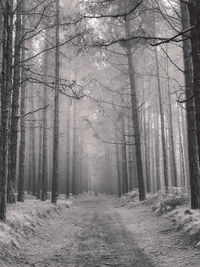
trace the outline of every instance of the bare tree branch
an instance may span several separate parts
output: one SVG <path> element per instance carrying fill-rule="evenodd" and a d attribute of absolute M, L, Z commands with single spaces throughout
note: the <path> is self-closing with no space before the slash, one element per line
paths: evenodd
<path fill-rule="evenodd" d="M 101 18 L 116 18 L 123 17 L 125 18 L 136 10 L 143 2 L 143 0 L 142 0 L 128 12 L 123 13 L 119 14 L 112 14 L 104 15 L 104 14 L 92 16 L 84 16 L 82 17 L 86 19 Z"/>
<path fill-rule="evenodd" d="M 172 41 L 179 42 L 184 41 L 182 40 L 174 40 L 178 37 L 181 36 L 190 31 L 195 29 L 197 26 L 198 25 L 194 25 L 192 26 L 187 29 L 182 31 L 170 38 L 168 38 L 164 40 L 154 44 L 150 44 L 153 46 L 157 46 L 163 44 L 168 43 Z"/>
<path fill-rule="evenodd" d="M 93 126 L 91 121 L 88 119 L 86 120 L 88 124 L 92 130 L 94 134 L 94 137 L 99 140 L 103 142 L 104 143 L 106 143 L 114 145 L 118 144 L 119 145 L 124 145 L 124 143 L 120 142 L 114 142 L 106 140 L 100 137 L 96 131 L 95 130 Z M 135 143 L 130 143 L 126 142 L 125 145 L 135 145 Z"/>
<path fill-rule="evenodd" d="M 48 108 L 49 106 L 49 104 L 45 106 L 37 109 L 29 112 L 23 115 L 17 116 L 15 117 L 19 118 L 23 118 L 27 116 L 37 112 Z"/>

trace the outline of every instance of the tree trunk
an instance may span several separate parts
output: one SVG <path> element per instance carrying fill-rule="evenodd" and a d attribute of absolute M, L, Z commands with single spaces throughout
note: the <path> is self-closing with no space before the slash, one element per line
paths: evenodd
<path fill-rule="evenodd" d="M 122 175 L 123 179 L 123 192 L 124 194 L 128 193 L 128 179 L 127 162 L 127 150 L 125 134 L 123 134 L 122 139 L 122 165 L 123 177 Z M 122 132 L 125 132 L 124 117 L 123 115 L 122 120 Z"/>
<path fill-rule="evenodd" d="M 140 200 L 144 200 L 146 198 L 145 193 L 144 181 L 143 172 L 142 160 L 141 149 L 141 143 L 140 130 L 139 123 L 138 108 L 138 104 L 136 92 L 136 87 L 135 83 L 134 70 L 133 64 L 132 53 L 131 43 L 127 42 L 126 46 L 127 52 L 128 62 L 131 91 L 132 116 L 134 129 L 135 150 L 137 167 L 138 182 L 139 192 L 139 198 Z M 130 22 L 128 18 L 125 23 L 125 28 L 127 39 L 130 35 Z"/>
<path fill-rule="evenodd" d="M 0 62 L 2 62 L 2 50 L 3 46 L 2 48 L 3 40 L 3 23 L 4 25 L 3 18 L 3 10 L 4 9 L 0 8 Z M 2 64 L 0 64 L 0 83 L 2 82 L 1 79 L 2 79 L 1 74 L 2 76 Z M 1 118 L 0 120 L 0 127 L 1 125 Z"/>
<path fill-rule="evenodd" d="M 83 148 L 82 137 L 81 128 L 79 131 L 79 158 L 78 156 L 79 160 L 78 164 L 79 170 L 78 181 L 79 187 L 78 185 L 79 190 L 79 194 L 81 194 L 83 191 L 83 166 L 82 162 L 83 152 Z M 80 128 L 80 124 L 79 122 L 79 126 Z"/>
<path fill-rule="evenodd" d="M 74 100 L 73 103 L 73 152 L 72 169 L 72 194 L 75 195 L 77 194 L 77 176 L 76 161 L 77 163 L 77 135 L 76 114 L 76 100 Z"/>
<path fill-rule="evenodd" d="M 4 7 L 3 12 L 3 17 L 4 21 L 3 28 L 3 50 L 2 69 L 1 92 L 1 122 L 0 145 L 0 220 L 6 220 L 6 202 L 7 180 L 8 166 L 7 161 L 8 137 L 8 133 L 9 115 L 11 99 L 12 79 L 12 43 L 13 21 L 13 5 L 12 1 L 7 0 Z"/>
<path fill-rule="evenodd" d="M 178 125 L 179 141 L 179 147 L 180 163 L 180 168 L 181 182 L 181 186 L 184 187 L 185 187 L 186 176 L 185 172 L 184 155 L 183 145 L 182 138 L 183 140 L 182 135 L 181 128 L 182 130 L 182 128 L 180 116 L 179 107 L 177 107 L 178 109 Z"/>
<path fill-rule="evenodd" d="M 68 100 L 67 107 L 67 160 L 66 165 L 67 163 L 66 170 L 66 198 L 69 198 L 69 193 L 70 193 L 69 189 L 70 175 L 70 136 L 71 122 L 70 107 L 71 103 L 70 105 L 70 100 Z"/>
<path fill-rule="evenodd" d="M 171 100 L 170 85 L 169 75 L 168 72 L 169 72 L 168 65 L 168 59 L 166 59 L 167 61 L 167 69 L 166 71 L 168 80 L 167 78 L 167 82 L 168 101 L 169 107 L 169 134 L 171 149 L 170 148 L 171 159 L 172 177 L 172 181 L 173 181 L 172 185 L 176 187 L 178 186 L 177 179 L 177 172 L 176 163 L 175 148 L 174 139 L 173 122 L 173 117 Z"/>
<path fill-rule="evenodd" d="M 199 158 L 199 154 L 197 138 L 197 128 L 195 116 L 195 109 L 193 95 L 193 80 L 191 50 L 191 43 L 188 38 L 183 41 L 184 64 L 185 76 L 185 88 L 186 88 L 185 92 L 187 101 L 186 102 L 187 122 L 188 144 L 189 169 L 190 182 L 191 194 L 191 205 L 192 209 L 200 209 L 200 173 Z M 187 5 L 181 2 L 182 27 L 184 30 L 190 27 L 189 16 Z M 191 17 L 195 15 L 195 11 L 192 15 L 192 10 L 190 11 Z M 195 62 L 192 63 L 196 69 Z M 197 81 L 196 81 L 194 85 L 195 87 Z M 193 48 L 193 54 L 194 52 L 194 46 Z M 195 60 L 194 58 L 193 56 L 193 60 Z M 195 75 L 195 69 L 194 72 Z"/>
<path fill-rule="evenodd" d="M 13 92 L 12 95 L 12 109 L 10 126 L 11 128 L 9 137 L 10 139 L 10 143 L 8 152 L 9 154 L 8 176 L 7 189 L 7 202 L 10 203 L 15 203 L 15 190 L 16 170 L 17 150 L 18 128 L 18 118 L 19 102 L 19 98 L 20 76 L 20 65 L 21 43 L 21 32 L 22 28 L 21 19 L 21 0 L 17 0 L 16 17 L 15 43 L 14 66 Z"/>
<path fill-rule="evenodd" d="M 40 199 L 41 197 L 41 190 L 42 172 L 41 174 L 42 166 L 42 138 L 43 140 L 42 136 L 43 138 L 42 133 L 42 126 L 40 121 L 39 132 L 39 150 L 38 165 L 38 172 L 37 187 L 37 199 Z"/>
<path fill-rule="evenodd" d="M 86 182 L 85 188 L 86 186 L 86 191 L 88 194 L 89 190 L 89 177 L 88 162 L 88 154 L 86 150 L 85 161 L 85 181 L 86 179 L 85 184 Z"/>
<path fill-rule="evenodd" d="M 185 179 L 184 178 L 185 184 L 186 189 L 188 189 L 189 183 L 189 171 L 188 173 L 189 168 L 188 167 L 189 163 L 188 156 L 188 152 L 187 148 L 188 146 L 187 131 L 187 127 L 185 117 L 186 119 L 186 110 L 182 108 L 180 110 L 180 123 L 181 127 L 180 130 L 182 129 L 181 133 L 182 139 L 182 145 L 183 151 L 182 155 L 184 171 Z"/>
<path fill-rule="evenodd" d="M 133 164 L 134 166 L 133 157 L 133 147 L 132 145 L 128 145 L 128 169 L 129 191 L 131 192 L 133 190 L 134 186 L 134 179 L 135 181 L 134 172 Z M 129 112 L 128 117 L 129 115 L 128 120 L 128 132 L 129 136 L 128 137 L 129 143 L 133 143 L 134 141 L 132 137 L 132 129 L 133 127 L 131 123 L 132 117 L 131 119 L 131 115 Z"/>
<path fill-rule="evenodd" d="M 144 106 L 143 115 L 143 126 L 144 144 L 144 156 L 146 180 L 146 189 L 147 193 L 150 193 L 151 189 L 151 183 L 150 166 L 151 164 L 150 159 L 150 133 L 149 122 L 148 109 L 146 113 L 145 107 Z M 152 157 L 151 158 L 152 160 Z"/>
<path fill-rule="evenodd" d="M 156 186 L 157 186 L 156 184 L 157 180 L 155 179 L 156 175 L 156 170 L 155 153 L 156 153 L 155 148 L 155 140 L 154 135 L 153 133 L 150 137 L 149 135 L 149 145 L 150 143 L 149 148 L 150 146 L 149 151 L 149 158 L 151 158 L 150 169 L 151 169 L 150 174 L 151 172 L 150 178 L 150 182 L 151 180 L 150 184 L 151 192 L 155 193 L 157 188 Z M 155 122 L 153 119 L 153 128 L 155 128 Z M 149 160 L 150 162 L 150 159 Z"/>
<path fill-rule="evenodd" d="M 59 32 L 60 24 L 59 26 L 60 17 L 60 13 L 59 0 L 56 0 L 56 44 L 55 65 L 55 85 L 54 112 L 54 129 L 53 140 L 53 167 L 52 188 L 52 195 L 51 202 L 55 204 L 57 203 L 58 191 L 58 162 L 59 142 Z"/>
<path fill-rule="evenodd" d="M 147 193 L 150 193 L 151 191 L 151 186 L 150 179 L 151 181 L 150 168 L 150 139 L 149 126 L 147 122 L 145 122 L 144 129 L 145 148 L 145 160 L 146 177 L 147 189 Z"/>
<path fill-rule="evenodd" d="M 23 62 L 21 68 L 21 78 L 22 82 L 21 87 L 21 94 L 20 113 L 21 117 L 20 122 L 20 138 L 19 157 L 19 167 L 18 186 L 18 190 L 17 201 L 22 202 L 24 201 L 24 188 L 25 168 L 25 122 L 25 118 L 23 117 L 26 111 L 25 110 L 25 99 L 26 95 L 25 84 L 25 77 L 26 79 L 24 64 Z M 23 39 L 22 46 L 22 54 L 21 58 L 22 62 L 25 60 L 25 43 Z M 25 17 L 23 13 L 22 18 L 22 36 L 24 36 L 25 32 Z M 24 0 L 22 0 L 22 10 L 24 10 L 24 4 L 25 6 Z"/>
<path fill-rule="evenodd" d="M 164 113 L 162 101 L 161 91 L 160 74 L 158 58 L 157 48 L 155 48 L 155 52 L 156 68 L 157 81 L 158 85 L 157 86 L 158 90 L 159 104 L 160 117 L 161 129 L 162 149 L 164 174 L 164 182 L 166 194 L 168 192 L 168 188 L 169 184 L 168 179 L 168 172 L 167 155 L 167 151 L 165 135 L 165 126 Z"/>
<path fill-rule="evenodd" d="M 76 190 L 76 195 L 80 194 L 79 193 L 80 185 L 80 122 L 78 117 L 77 114 L 79 114 L 79 105 L 77 105 L 76 108 L 76 179 L 76 183 L 75 188 L 76 186 L 75 192 Z"/>
<path fill-rule="evenodd" d="M 41 199 L 42 201 L 46 201 L 47 200 L 48 180 L 48 138 L 47 121 L 48 109 L 45 108 L 43 111 L 43 149 L 42 147 L 43 153 L 43 158 L 42 163 L 43 161 L 42 170 L 42 190 Z M 44 57 L 44 79 L 43 98 L 43 105 L 44 107 L 47 106 L 48 102 L 47 86 L 45 84 L 47 83 L 48 65 L 48 59 L 49 53 L 47 52 L 45 52 Z M 45 49 L 48 49 L 48 42 L 46 39 L 46 42 Z"/>
<path fill-rule="evenodd" d="M 31 123 L 31 134 L 32 152 L 32 192 L 33 196 L 36 196 L 37 189 L 36 184 L 36 151 L 35 152 L 36 144 L 36 135 L 35 130 L 36 132 L 35 125 L 35 113 L 33 113 L 31 117 L 32 122 Z M 35 109 L 35 96 L 36 90 L 34 90 L 33 84 L 31 87 L 32 93 L 31 105 L 33 112 Z"/>
<path fill-rule="evenodd" d="M 116 147 L 116 157 L 117 173 L 117 179 L 118 191 L 118 195 L 120 199 L 121 196 L 121 185 L 120 170 L 120 163 L 119 150 L 119 146 L 120 145 L 116 144 L 115 149 Z M 117 138 L 117 136 L 115 139 L 117 143 Z"/>
<path fill-rule="evenodd" d="M 0 8 L 0 89 L 2 85 L 2 60 L 3 62 L 2 58 L 3 54 L 2 56 L 3 45 L 2 47 L 3 41 L 3 23 L 4 25 L 3 16 L 3 10 L 4 9 Z M 0 109 L 0 128 L 1 126 L 1 107 Z M 0 100 L 1 98 L 1 89 L 0 91 Z"/>
<path fill-rule="evenodd" d="M 33 171 L 32 164 L 32 138 L 31 127 L 31 123 L 29 123 L 28 134 L 29 139 L 28 148 L 28 178 L 27 191 L 30 195 L 32 192 L 32 180 L 33 182 L 32 173 L 32 169 Z M 29 94 L 29 99 L 31 98 Z M 30 105 L 29 102 L 28 104 Z"/>
<path fill-rule="evenodd" d="M 185 183 L 187 191 L 190 191 L 190 183 L 189 176 L 190 178 L 189 171 L 189 166 L 188 149 L 188 145 L 187 128 L 186 110 L 185 108 L 181 108 L 180 112 L 181 122 L 182 135 L 183 153 L 184 157 L 185 175 Z"/>
<path fill-rule="evenodd" d="M 200 35 L 199 37 L 200 29 L 200 8 L 199 1 L 195 0 L 191 0 L 189 5 L 190 25 L 191 26 L 196 26 L 196 28 L 192 30 L 190 34 L 191 38 L 192 57 L 193 65 L 193 91 L 195 102 L 196 115 L 197 133 L 197 138 L 199 153 L 199 157 L 200 155 Z"/>
<path fill-rule="evenodd" d="M 155 112 L 154 121 L 155 129 L 153 129 L 155 137 L 155 167 L 156 181 L 157 191 L 160 191 L 161 187 L 160 174 L 160 137 L 159 120 L 158 113 L 159 113 L 157 109 L 158 109 L 158 107 L 156 103 L 156 108 Z"/>

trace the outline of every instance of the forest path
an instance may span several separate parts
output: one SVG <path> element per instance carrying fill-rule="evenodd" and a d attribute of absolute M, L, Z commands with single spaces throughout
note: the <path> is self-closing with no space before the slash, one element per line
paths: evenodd
<path fill-rule="evenodd" d="M 87 199 L 81 198 L 77 200 L 77 205 L 67 210 L 55 220 L 55 217 L 47 221 L 46 227 L 38 227 L 34 235 L 27 240 L 25 240 L 21 250 L 12 257 L 8 266 L 33 266 L 37 267 L 44 266 L 50 266 L 54 267 L 59 266 L 90 267 L 116 266 L 121 267 L 126 266 L 149 267 L 153 266 L 148 258 L 144 254 L 142 250 L 138 248 L 133 239 L 127 231 L 123 223 L 119 214 L 114 207 L 112 198 L 104 199 L 92 197 Z"/>
<path fill-rule="evenodd" d="M 200 248 L 196 249 L 190 244 L 188 242 L 181 232 L 182 231 L 177 231 L 177 226 L 173 224 L 172 220 L 167 216 L 157 216 L 152 212 L 151 205 L 137 204 L 131 208 L 125 207 L 120 207 L 116 208 L 120 215 L 122 219 L 124 225 L 126 225 L 126 230 L 130 232 L 128 233 L 133 236 L 135 242 L 142 251 L 144 251 L 145 255 L 151 259 L 156 267 L 200 267 Z"/>
<path fill-rule="evenodd" d="M 78 198 L 75 206 L 65 211 L 58 217 L 47 220 L 46 226 L 40 226 L 30 238 L 24 241 L 21 249 L 13 252 L 9 264 L 4 266 L 32 266 L 36 267 L 47 266 L 96 267 L 112 266 L 125 267 L 149 267 L 153 266 L 160 267 L 173 267 L 200 266 L 200 252 L 191 247 L 191 245 L 186 245 L 182 239 L 180 233 L 176 232 L 168 218 L 162 217 L 157 217 L 152 214 L 150 207 L 138 205 L 130 209 L 126 207 L 116 207 L 118 202 L 112 198 L 90 197 L 85 198 Z"/>

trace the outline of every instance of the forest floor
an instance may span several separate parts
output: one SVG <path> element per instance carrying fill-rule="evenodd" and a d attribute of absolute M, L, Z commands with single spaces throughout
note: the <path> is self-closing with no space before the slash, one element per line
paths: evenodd
<path fill-rule="evenodd" d="M 51 216 L 35 228 L 33 232 L 19 242 L 19 246 L 15 247 L 10 246 L 5 249 L 1 249 L 0 256 L 0 266 L 33 266 L 37 267 L 44 266 L 94 267 L 115 266 L 121 267 L 125 266 L 144 267 L 171 267 L 200 266 L 200 252 L 198 248 L 194 249 L 191 244 L 187 243 L 181 232 L 176 230 L 169 218 L 165 216 L 155 216 L 148 205 L 137 204 L 133 207 L 121 206 L 119 201 L 113 198 L 105 197 L 81 197 L 74 200 L 74 205 L 69 208 L 63 209 L 61 213 Z"/>

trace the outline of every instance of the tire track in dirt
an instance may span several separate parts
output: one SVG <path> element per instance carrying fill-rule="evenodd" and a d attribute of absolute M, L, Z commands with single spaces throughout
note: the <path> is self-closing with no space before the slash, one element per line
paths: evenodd
<path fill-rule="evenodd" d="M 120 207 L 116 208 L 126 228 L 130 235 L 134 236 L 134 240 L 137 244 L 137 246 L 144 250 L 145 254 L 151 258 L 155 266 L 164 267 L 200 267 L 200 252 L 198 249 L 194 249 L 185 239 L 181 231 L 177 231 L 176 227 L 173 223 L 168 216 L 161 216 L 157 217 L 156 215 L 152 213 L 150 206 L 138 204 L 131 208 L 125 207 Z"/>
<path fill-rule="evenodd" d="M 127 231 L 116 209 L 114 208 L 110 199 L 91 198 L 87 199 L 81 198 L 77 200 L 77 205 L 67 210 L 61 215 L 50 219 L 45 226 L 38 226 L 34 234 L 24 241 L 20 250 L 16 249 L 8 252 L 8 256 L 9 260 L 5 266 L 21 267 L 25 266 L 40 267 L 46 266 L 49 267 L 66 267 L 102 267 L 106 266 L 127 267 L 154 267 L 151 261 L 137 245 Z"/>
<path fill-rule="evenodd" d="M 124 267 L 122 266 L 150 267 L 154 265 L 151 262 L 144 254 L 142 250 L 137 247 L 134 241 L 125 228 L 120 217 L 120 216 L 110 203 L 109 201 L 104 201 L 96 200 L 96 204 L 94 207 L 94 203 L 86 202 L 81 203 L 85 209 L 90 210 L 90 216 L 88 216 L 88 211 L 85 215 L 85 220 L 88 222 L 84 224 L 84 228 L 79 237 L 79 249 L 80 253 L 76 261 L 76 266 L 84 266 L 82 267 L 91 266 L 113 266 Z"/>

